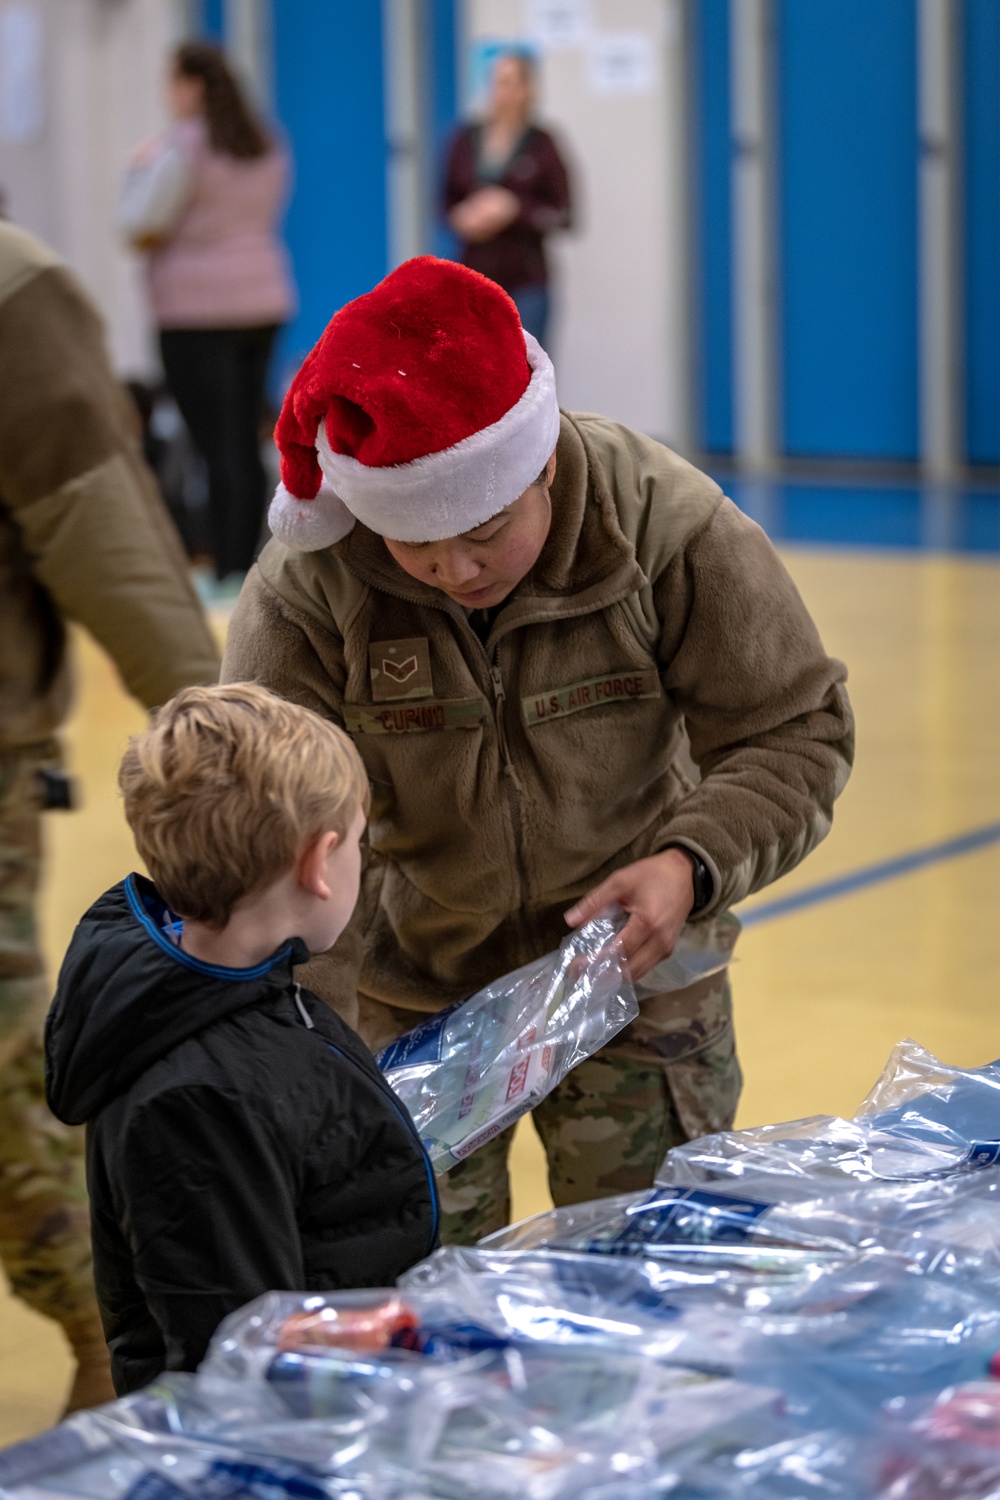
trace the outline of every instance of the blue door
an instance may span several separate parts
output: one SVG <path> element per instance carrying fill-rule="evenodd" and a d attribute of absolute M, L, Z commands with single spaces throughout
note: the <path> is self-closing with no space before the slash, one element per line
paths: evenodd
<path fill-rule="evenodd" d="M 972 464 L 1000 464 L 1000 0 L 963 0 L 965 194 L 964 192 L 966 250 L 965 263 L 966 353 L 965 379 L 967 455 Z"/>
<path fill-rule="evenodd" d="M 696 382 L 696 407 L 701 449 L 708 453 L 729 454 L 733 449 L 731 184 L 730 177 L 731 149 L 729 0 L 703 0 L 692 10 L 695 108 L 693 117 L 696 170 L 697 295 L 699 304 Z"/>
<path fill-rule="evenodd" d="M 369 289 L 387 273 L 386 142 L 384 126 L 381 4 L 334 0 L 275 0 L 273 11 L 274 73 L 277 117 L 288 135 L 295 160 L 295 184 L 286 229 L 300 298 L 299 314 L 284 334 L 285 361 L 297 362 L 316 340 L 338 306 Z"/>
<path fill-rule="evenodd" d="M 779 260 L 784 450 L 790 455 L 915 460 L 918 454 L 917 128 L 916 0 L 778 0 Z"/>

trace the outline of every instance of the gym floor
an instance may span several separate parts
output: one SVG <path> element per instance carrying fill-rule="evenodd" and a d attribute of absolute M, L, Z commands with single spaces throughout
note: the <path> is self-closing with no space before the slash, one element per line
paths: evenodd
<path fill-rule="evenodd" d="M 857 767 L 840 804 L 832 835 L 799 870 L 746 904 L 734 980 L 739 1038 L 746 1082 L 738 1123 L 749 1125 L 819 1113 L 853 1114 L 897 1040 L 910 1035 L 948 1061 L 976 1066 L 1000 1055 L 1000 1023 L 996 1004 L 1000 941 L 996 894 L 1000 886 L 1000 648 L 1000 496 L 982 491 L 931 492 L 895 486 L 750 485 L 742 481 L 730 491 L 782 543 L 783 555 L 832 653 L 846 660 L 858 725 Z M 69 760 L 83 793 L 80 810 L 47 818 L 47 862 L 42 914 L 45 947 L 53 977 L 76 920 L 91 901 L 135 865 L 134 854 L 114 791 L 117 760 L 127 735 L 142 726 L 143 713 L 125 697 L 106 658 L 80 638 L 78 708 L 66 735 Z M 0 1446 L 54 1421 L 64 1397 L 70 1362 L 59 1330 L 0 1291 Z M 514 1213 L 519 1218 L 548 1206 L 543 1157 L 528 1124 L 519 1131 L 514 1160 Z"/>

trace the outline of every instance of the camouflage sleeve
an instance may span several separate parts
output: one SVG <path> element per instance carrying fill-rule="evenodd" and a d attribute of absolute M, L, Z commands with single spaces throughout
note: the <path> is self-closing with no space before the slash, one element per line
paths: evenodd
<path fill-rule="evenodd" d="M 675 841 L 700 853 L 713 875 L 714 895 L 704 917 L 727 907 L 788 872 L 823 839 L 831 826 L 834 802 L 846 783 L 853 762 L 854 732 L 843 664 L 828 657 L 799 593 L 765 534 L 725 500 L 675 554 L 654 586 L 654 596 L 661 625 L 662 683 L 684 714 L 700 783 L 675 809 L 658 836 L 658 848 Z"/>
<path fill-rule="evenodd" d="M 83 625 L 114 659 L 129 691 L 148 708 L 162 702 L 185 684 L 216 680 L 218 651 L 189 579 L 182 550 L 140 453 L 134 416 L 109 364 L 99 318 L 70 274 L 62 267 L 49 265 L 0 304 L 0 496 L 22 535 L 35 574 L 64 616 Z"/>

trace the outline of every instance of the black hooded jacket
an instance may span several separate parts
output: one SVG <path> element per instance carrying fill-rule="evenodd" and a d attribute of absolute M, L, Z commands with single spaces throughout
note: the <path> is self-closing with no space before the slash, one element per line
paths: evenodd
<path fill-rule="evenodd" d="M 291 966 L 307 956 L 297 938 L 254 969 L 226 969 L 203 964 L 176 947 L 164 927 L 170 918 L 151 883 L 135 874 L 102 896 L 81 921 L 70 944 L 46 1027 L 47 1091 L 50 1109 L 67 1124 L 87 1123 L 87 1164 L 97 1290 L 118 1394 L 138 1388 L 163 1370 L 194 1370 L 221 1318 L 267 1289 L 320 1290 L 387 1285 L 436 1246 L 439 1214 L 432 1170 L 411 1121 L 357 1036 L 326 1006 L 295 984 Z"/>

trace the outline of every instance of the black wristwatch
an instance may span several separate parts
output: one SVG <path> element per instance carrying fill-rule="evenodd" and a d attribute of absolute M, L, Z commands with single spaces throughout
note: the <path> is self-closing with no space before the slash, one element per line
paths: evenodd
<path fill-rule="evenodd" d="M 691 861 L 693 873 L 694 903 L 689 914 L 695 916 L 707 907 L 713 898 L 714 885 L 711 873 L 703 860 L 688 847 L 678 844 L 670 844 L 665 847 L 679 850 Z"/>

